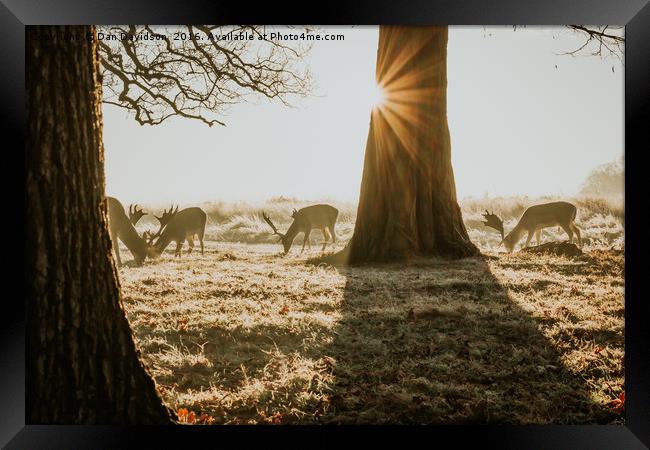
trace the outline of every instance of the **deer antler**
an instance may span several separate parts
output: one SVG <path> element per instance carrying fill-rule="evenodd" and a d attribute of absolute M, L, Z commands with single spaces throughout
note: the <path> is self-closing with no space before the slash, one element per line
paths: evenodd
<path fill-rule="evenodd" d="M 273 232 L 281 237 L 285 236 L 284 235 L 278 231 L 276 227 L 272 222 L 270 218 L 263 212 L 262 215 L 264 219 L 271 228 L 272 228 Z"/>
<path fill-rule="evenodd" d="M 142 208 L 138 210 L 138 206 L 136 203 L 135 205 L 131 204 L 129 207 L 129 218 L 132 224 L 135 226 L 140 219 L 145 215 L 147 215 L 148 214 L 144 212 Z"/>
<path fill-rule="evenodd" d="M 484 225 L 495 229 L 501 233 L 502 239 L 504 238 L 504 234 L 503 221 L 497 216 L 493 213 L 490 213 L 486 210 L 483 216 L 486 220 L 484 221 Z"/>
<path fill-rule="evenodd" d="M 163 227 L 169 223 L 176 214 L 178 211 L 178 204 L 175 209 L 174 209 L 173 205 L 171 205 L 169 210 L 163 210 L 163 213 L 161 217 L 155 216 L 154 214 L 154 217 L 156 217 Z"/>
<path fill-rule="evenodd" d="M 154 239 L 160 236 L 165 226 L 174 218 L 178 211 L 178 204 L 175 209 L 172 204 L 169 210 L 163 210 L 163 214 L 159 217 L 154 215 L 154 216 L 160 223 L 159 230 L 155 234 L 151 235 L 151 233 L 147 232 L 149 243 L 152 243 Z"/>

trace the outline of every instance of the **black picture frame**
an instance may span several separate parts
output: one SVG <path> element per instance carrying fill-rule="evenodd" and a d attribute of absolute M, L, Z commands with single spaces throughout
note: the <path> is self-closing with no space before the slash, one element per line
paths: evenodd
<path fill-rule="evenodd" d="M 398 4 L 386 0 L 333 1 L 294 5 L 276 2 L 254 5 L 243 2 L 208 1 L 176 2 L 169 0 L 120 1 L 114 0 L 67 0 L 48 3 L 36 0 L 3 0 L 0 6 L 0 53 L 3 62 L 0 89 L 6 135 L 16 143 L 3 152 L 17 158 L 17 148 L 24 147 L 24 98 L 25 26 L 40 24 L 89 24 L 138 23 L 163 24 L 188 23 L 306 23 L 322 25 L 352 24 L 469 25 L 529 24 L 534 25 L 605 24 L 626 25 L 625 79 L 625 204 L 626 240 L 634 244 L 626 247 L 625 316 L 625 346 L 626 424 L 622 426 L 566 426 L 560 425 L 538 426 L 366 427 L 353 430 L 367 433 L 369 438 L 400 443 L 407 437 L 433 445 L 450 436 L 457 446 L 470 440 L 499 448 L 604 448 L 648 448 L 650 444 L 650 354 L 648 350 L 647 303 L 640 280 L 644 250 L 640 234 L 642 206 L 638 204 L 645 167 L 639 163 L 644 151 L 650 104 L 650 8 L 647 0 L 591 0 L 566 1 L 500 0 L 496 1 L 474 0 L 441 1 L 419 0 Z M 225 445 L 223 437 L 233 437 L 244 443 L 252 436 L 263 439 L 280 438 L 287 444 L 286 431 L 319 434 L 318 441 L 307 435 L 298 445 L 322 445 L 349 438 L 352 427 L 139 427 L 25 425 L 25 342 L 24 303 L 5 295 L 0 332 L 0 405 L 3 411 L 0 423 L 0 444 L 9 448 L 121 448 L 133 444 L 136 437 L 145 437 L 146 447 L 186 445 L 198 437 L 211 446 Z M 16 217 L 14 223 L 22 231 L 22 217 Z M 16 180 L 6 188 L 15 193 Z M 25 273 L 27 284 L 33 274 Z M 13 174 L 20 177 L 20 171 L 16 169 Z"/>

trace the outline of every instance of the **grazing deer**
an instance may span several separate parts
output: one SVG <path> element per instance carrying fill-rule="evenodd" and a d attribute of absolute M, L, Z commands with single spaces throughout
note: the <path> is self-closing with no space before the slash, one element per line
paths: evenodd
<path fill-rule="evenodd" d="M 332 244 L 336 243 L 335 226 L 339 211 L 335 208 L 329 205 L 323 204 L 319 204 L 306 207 L 299 210 L 293 210 L 292 217 L 294 220 L 285 234 L 280 233 L 267 215 L 263 212 L 263 218 L 272 229 L 274 233 L 278 235 L 283 245 L 285 254 L 288 252 L 297 234 L 304 231 L 304 238 L 301 253 L 303 252 L 307 243 L 311 250 L 310 234 L 312 229 L 316 228 L 321 230 L 325 239 L 321 251 L 324 251 L 328 240 L 332 238 Z"/>
<path fill-rule="evenodd" d="M 483 224 L 501 232 L 502 242 L 510 253 L 524 234 L 528 233 L 525 245 L 527 248 L 534 233 L 536 236 L 538 246 L 540 242 L 541 230 L 546 227 L 559 226 L 566 232 L 569 237 L 569 242 L 573 242 L 573 235 L 576 235 L 579 247 L 582 246 L 580 231 L 574 222 L 577 214 L 577 208 L 573 204 L 566 202 L 561 201 L 531 206 L 526 209 L 514 228 L 504 237 L 503 221 L 496 215 L 486 210 L 483 215 L 486 220 Z"/>
<path fill-rule="evenodd" d="M 147 256 L 152 256 L 149 246 L 145 238 L 145 233 L 142 237 L 138 235 L 137 231 L 133 225 L 132 220 L 126 214 L 123 206 L 115 197 L 107 197 L 107 205 L 109 228 L 109 232 L 115 253 L 118 266 L 122 265 L 119 248 L 118 239 L 122 241 L 134 256 L 134 260 L 137 265 L 141 265 Z"/>
<path fill-rule="evenodd" d="M 183 242 L 187 240 L 189 247 L 188 254 L 191 254 L 194 247 L 194 241 L 195 235 L 198 235 L 201 247 L 201 254 L 204 254 L 204 243 L 203 241 L 207 219 L 207 215 L 201 208 L 195 207 L 187 208 L 178 212 L 178 205 L 175 210 L 164 211 L 162 217 L 154 216 L 160 223 L 160 227 L 158 231 L 155 235 L 148 235 L 149 244 L 153 246 L 153 251 L 158 258 L 165 249 L 172 241 L 176 242 L 175 256 L 181 257 L 181 253 Z M 153 242 L 156 237 L 158 239 L 154 244 Z"/>
<path fill-rule="evenodd" d="M 145 215 L 147 215 L 142 209 L 138 210 L 137 208 L 138 208 L 137 204 L 135 205 L 131 204 L 129 207 L 129 218 L 133 226 L 135 226 L 140 219 Z"/>

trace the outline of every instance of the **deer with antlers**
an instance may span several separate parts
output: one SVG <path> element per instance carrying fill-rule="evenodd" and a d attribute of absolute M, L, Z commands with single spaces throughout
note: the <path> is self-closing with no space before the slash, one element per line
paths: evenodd
<path fill-rule="evenodd" d="M 153 216 L 160 222 L 160 228 L 156 234 L 147 233 L 148 244 L 152 246 L 152 251 L 158 258 L 165 249 L 172 241 L 176 242 L 175 256 L 181 257 L 183 242 L 186 240 L 189 246 L 188 254 L 191 254 L 194 247 L 194 239 L 198 236 L 201 248 L 201 254 L 204 254 L 204 240 L 205 227 L 207 220 L 207 215 L 201 208 L 195 207 L 188 208 L 178 211 L 178 205 L 174 210 L 172 205 L 169 210 L 164 210 L 162 216 Z M 157 237 L 157 242 L 153 242 Z"/>
<path fill-rule="evenodd" d="M 540 244 L 541 230 L 546 227 L 559 226 L 568 234 L 570 244 L 575 233 L 580 248 L 582 245 L 580 231 L 575 223 L 577 212 L 576 206 L 567 202 L 559 201 L 531 206 L 525 210 L 515 227 L 504 237 L 504 229 L 502 219 L 486 210 L 483 216 L 485 218 L 484 225 L 495 229 L 501 233 L 502 239 L 500 243 L 504 244 L 508 251 L 512 252 L 515 246 L 520 240 L 525 233 L 529 233 L 524 247 L 528 247 L 533 235 L 536 235 L 537 246 Z"/>
<path fill-rule="evenodd" d="M 336 241 L 335 226 L 339 211 L 330 205 L 323 204 L 319 204 L 306 207 L 299 210 L 294 209 L 292 215 L 293 221 L 286 233 L 281 234 L 266 213 L 262 213 L 264 219 L 283 244 L 285 254 L 288 252 L 295 238 L 301 232 L 305 233 L 301 253 L 303 253 L 306 243 L 311 250 L 310 234 L 312 229 L 316 228 L 321 230 L 325 239 L 321 251 L 324 251 L 329 239 L 333 245 Z"/>
<path fill-rule="evenodd" d="M 134 221 L 136 216 L 129 207 L 129 216 L 127 216 L 123 206 L 115 197 L 107 197 L 107 205 L 109 232 L 112 242 L 118 266 L 122 266 L 119 248 L 118 239 L 122 241 L 134 256 L 135 265 L 141 265 L 147 256 L 151 257 L 154 256 L 147 240 L 147 231 L 140 237 L 134 226 L 138 219 L 146 214 L 141 210 L 136 214 L 143 214 Z"/>

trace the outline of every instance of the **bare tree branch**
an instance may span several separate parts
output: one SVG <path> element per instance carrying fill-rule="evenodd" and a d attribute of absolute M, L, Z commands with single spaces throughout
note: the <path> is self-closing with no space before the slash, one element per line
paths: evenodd
<path fill-rule="evenodd" d="M 104 103 L 124 108 L 134 113 L 136 121 L 142 125 L 157 125 L 173 115 L 202 121 L 210 126 L 214 124 L 225 125 L 221 118 L 231 105 L 260 97 L 279 101 L 291 107 L 291 98 L 307 96 L 313 86 L 309 70 L 303 60 L 311 48 L 311 41 L 291 41 L 290 45 L 267 38 L 273 28 L 254 26 L 201 26 L 157 27 L 132 25 L 124 26 L 98 27 L 100 58 L 103 69 Z M 237 39 L 241 32 L 245 39 Z M 229 39 L 222 38 L 231 32 Z"/>
<path fill-rule="evenodd" d="M 610 56 L 614 56 L 621 60 L 624 53 L 624 45 L 625 41 L 624 32 L 624 27 L 601 26 L 567 25 L 568 28 L 585 36 L 586 40 L 580 47 L 572 51 L 563 53 L 563 55 L 577 55 L 585 49 L 591 46 L 591 55 L 605 57 Z"/>

